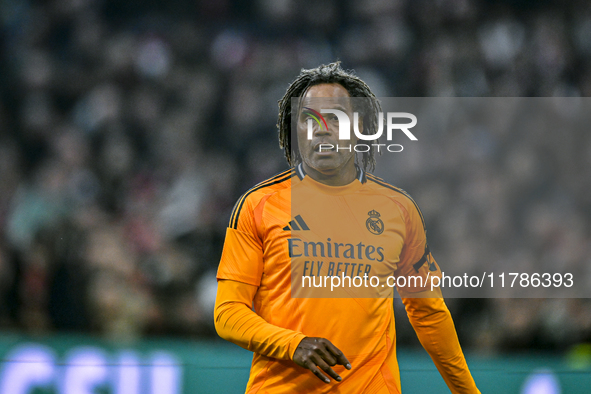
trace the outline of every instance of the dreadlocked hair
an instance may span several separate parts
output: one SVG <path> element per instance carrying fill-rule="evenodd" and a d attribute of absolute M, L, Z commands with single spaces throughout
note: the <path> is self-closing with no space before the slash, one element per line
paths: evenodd
<path fill-rule="evenodd" d="M 285 157 L 290 166 L 295 166 L 301 162 L 301 157 L 297 146 L 292 146 L 291 136 L 292 122 L 292 98 L 302 98 L 310 87 L 320 84 L 329 83 L 338 83 L 348 91 L 350 97 L 363 97 L 368 98 L 365 110 L 363 134 L 374 135 L 378 127 L 378 114 L 381 110 L 381 105 L 366 83 L 356 76 L 352 70 L 347 71 L 342 68 L 339 61 L 311 69 L 302 69 L 298 77 L 291 83 L 282 99 L 278 101 L 279 109 L 277 128 L 278 127 L 280 147 L 284 150 Z M 365 171 L 373 171 L 376 165 L 374 152 L 371 150 L 361 153 L 361 165 Z"/>

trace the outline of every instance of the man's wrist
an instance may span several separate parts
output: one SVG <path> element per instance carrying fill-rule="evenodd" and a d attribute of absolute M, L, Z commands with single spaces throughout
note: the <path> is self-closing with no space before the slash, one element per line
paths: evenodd
<path fill-rule="evenodd" d="M 298 346 L 303 339 L 306 338 L 306 335 L 299 333 L 290 341 L 288 352 L 290 361 L 291 360 L 293 360 L 293 357 Z"/>

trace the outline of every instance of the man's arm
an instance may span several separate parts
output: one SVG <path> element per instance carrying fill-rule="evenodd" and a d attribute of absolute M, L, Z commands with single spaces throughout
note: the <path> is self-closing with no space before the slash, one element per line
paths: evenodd
<path fill-rule="evenodd" d="M 298 345 L 305 336 L 301 333 L 287 329 L 281 328 L 268 323 L 251 309 L 252 301 L 257 290 L 256 286 L 232 280 L 219 280 L 214 315 L 216 330 L 219 336 L 246 349 L 266 356 L 284 360 L 291 359 Z"/>
<path fill-rule="evenodd" d="M 410 321 L 422 345 L 429 354 L 451 392 L 455 393 L 480 393 L 471 375 L 459 342 L 451 315 L 443 299 L 440 288 L 436 288 L 432 291 L 426 291 L 419 293 L 410 293 L 400 292 Z"/>
<path fill-rule="evenodd" d="M 429 354 L 447 385 L 452 393 L 474 394 L 479 392 L 470 373 L 459 343 L 451 315 L 443 299 L 440 288 L 429 290 L 428 277 L 440 276 L 441 272 L 430 251 L 426 237 L 426 230 L 423 218 L 416 202 L 405 192 L 401 191 L 408 199 L 398 199 L 398 207 L 406 226 L 404 245 L 400 257 L 400 262 L 394 276 L 403 276 L 408 278 L 412 276 L 418 276 L 422 278 L 420 286 L 414 287 L 410 285 L 406 288 L 396 287 L 405 306 L 409 319 L 422 345 Z"/>
<path fill-rule="evenodd" d="M 352 368 L 342 352 L 326 339 L 307 337 L 301 333 L 273 325 L 267 322 L 251 309 L 253 299 L 258 287 L 233 280 L 219 280 L 214 316 L 216 330 L 221 337 L 244 348 L 265 356 L 286 360 L 292 360 L 297 364 L 312 371 L 317 377 L 327 383 L 331 381 L 319 371 L 321 369 L 336 381 L 341 381 L 340 376 L 329 367 L 339 364 L 345 365 L 348 369 Z"/>

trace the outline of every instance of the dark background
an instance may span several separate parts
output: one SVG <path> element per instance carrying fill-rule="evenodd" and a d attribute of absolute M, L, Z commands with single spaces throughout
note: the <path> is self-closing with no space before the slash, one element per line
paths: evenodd
<path fill-rule="evenodd" d="M 0 4 L 0 329 L 28 333 L 83 332 L 111 338 L 142 338 L 154 336 L 215 337 L 211 315 L 216 287 L 215 274 L 230 212 L 236 199 L 251 186 L 288 167 L 276 140 L 277 101 L 300 70 L 339 59 L 368 83 L 377 96 L 591 96 L 591 4 L 587 1 L 370 0 L 366 1 L 220 0 L 167 1 L 65 0 L 46 1 L 2 0 Z M 589 267 L 591 195 L 588 169 L 591 165 L 591 139 L 588 134 L 542 134 L 527 129 L 516 135 L 464 132 L 451 135 L 455 144 L 442 154 L 436 141 L 422 140 L 430 154 L 424 157 L 398 156 L 396 176 L 384 169 L 377 174 L 411 193 L 423 209 L 433 253 L 441 266 L 494 255 L 499 249 L 516 261 L 548 261 L 560 268 L 571 263 Z M 591 339 L 591 308 L 587 299 L 448 299 L 464 349 L 480 352 L 551 350 L 563 353 Z M 400 346 L 419 346 L 402 313 L 398 313 Z"/>

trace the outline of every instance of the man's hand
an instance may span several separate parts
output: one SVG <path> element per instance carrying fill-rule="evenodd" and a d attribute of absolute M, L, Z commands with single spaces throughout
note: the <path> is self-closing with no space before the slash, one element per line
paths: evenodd
<path fill-rule="evenodd" d="M 312 371 L 318 378 L 326 383 L 330 383 L 330 379 L 323 374 L 320 370 L 321 369 L 332 378 L 339 382 L 343 379 L 330 367 L 338 364 L 344 366 L 348 369 L 352 369 L 350 363 L 341 351 L 328 340 L 323 338 L 305 337 L 299 344 L 293 356 L 293 360 L 296 364 Z"/>

